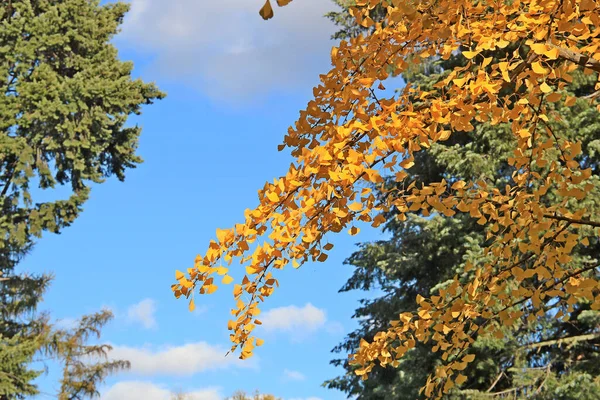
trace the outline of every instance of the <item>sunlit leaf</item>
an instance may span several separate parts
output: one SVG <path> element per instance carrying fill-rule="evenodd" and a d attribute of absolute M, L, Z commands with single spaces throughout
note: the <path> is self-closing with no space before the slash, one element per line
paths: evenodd
<path fill-rule="evenodd" d="M 265 4 L 263 6 L 260 10 L 259 13 L 261 17 L 265 20 L 272 18 L 274 14 L 273 11 L 272 7 L 270 3 L 270 0 L 266 0 Z"/>

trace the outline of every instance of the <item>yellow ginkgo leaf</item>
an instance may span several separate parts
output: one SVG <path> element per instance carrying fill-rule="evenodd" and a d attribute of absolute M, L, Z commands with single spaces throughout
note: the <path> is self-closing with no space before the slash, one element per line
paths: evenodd
<path fill-rule="evenodd" d="M 453 79 L 453 82 L 456 86 L 461 87 L 464 85 L 467 79 L 468 78 L 457 78 Z"/>
<path fill-rule="evenodd" d="M 222 283 L 225 284 L 229 284 L 235 279 L 229 275 L 225 275 L 222 280 Z"/>
<path fill-rule="evenodd" d="M 548 51 L 548 48 L 546 44 L 542 43 L 535 43 L 530 46 L 533 52 L 537 54 L 543 54 Z"/>
<path fill-rule="evenodd" d="M 264 344 L 264 340 L 262 339 L 258 339 L 257 337 L 256 342 L 256 346 L 262 346 Z"/>
<path fill-rule="evenodd" d="M 457 385 L 461 385 L 463 383 L 467 380 L 467 377 L 465 375 L 459 374 L 455 380 L 455 382 Z"/>
<path fill-rule="evenodd" d="M 176 280 L 180 280 L 184 278 L 184 273 L 178 270 L 176 270 L 175 276 Z"/>
<path fill-rule="evenodd" d="M 480 53 L 479 51 L 463 51 L 462 54 L 465 58 L 470 59 L 474 58 L 474 57 Z"/>
<path fill-rule="evenodd" d="M 206 290 L 207 295 L 208 294 L 212 294 L 213 293 L 217 290 L 218 286 L 213 284 L 211 286 L 210 284 Z"/>
<path fill-rule="evenodd" d="M 558 58 L 559 54 L 558 48 L 554 47 L 545 52 L 544 55 L 549 59 L 554 60 Z"/>
<path fill-rule="evenodd" d="M 531 65 L 532 70 L 536 73 L 539 74 L 546 74 L 548 73 L 548 69 L 544 68 L 540 62 L 533 62 Z"/>
<path fill-rule="evenodd" d="M 279 201 L 279 199 L 278 195 L 274 192 L 268 192 L 267 194 L 267 198 L 274 203 Z"/>
<path fill-rule="evenodd" d="M 189 303 L 189 311 L 192 312 L 195 310 L 195 303 L 193 299 L 191 299 Z"/>
<path fill-rule="evenodd" d="M 265 20 L 267 20 L 273 17 L 274 13 L 271 5 L 269 0 L 266 0 L 265 4 L 263 6 L 260 10 L 259 13 L 261 17 Z"/>
<path fill-rule="evenodd" d="M 220 243 L 225 243 L 227 242 L 233 238 L 233 231 L 231 230 L 225 229 L 225 230 L 217 228 L 216 231 L 216 236 Z"/>
<path fill-rule="evenodd" d="M 348 207 L 350 210 L 356 212 L 361 210 L 362 208 L 362 204 L 359 202 L 355 202 L 351 204 Z"/>
<path fill-rule="evenodd" d="M 548 93 L 552 92 L 552 88 L 545 82 L 543 82 L 540 86 L 541 91 L 544 93 Z"/>

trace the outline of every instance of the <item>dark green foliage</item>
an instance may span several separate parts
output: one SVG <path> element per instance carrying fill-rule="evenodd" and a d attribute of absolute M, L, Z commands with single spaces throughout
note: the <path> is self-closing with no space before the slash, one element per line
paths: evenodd
<path fill-rule="evenodd" d="M 133 168 L 142 161 L 136 153 L 141 128 L 125 126 L 129 115 L 141 113 L 141 107 L 165 96 L 154 85 L 131 79 L 132 63 L 119 61 L 117 51 L 110 41 L 116 33 L 129 6 L 123 3 L 100 5 L 99 0 L 11 0 L 0 3 L 0 71 L 5 93 L 0 99 L 0 336 L 0 399 L 17 399 L 37 391 L 29 382 L 40 373 L 29 369 L 34 352 L 48 347 L 50 338 L 67 337 L 65 332 L 50 329 L 47 318 L 36 314 L 36 309 L 51 279 L 50 275 L 31 275 L 16 272 L 17 264 L 44 231 L 59 233 L 62 228 L 70 225 L 79 214 L 90 193 L 90 183 L 100 183 L 112 175 L 124 180 L 126 169 Z M 65 361 L 65 371 L 75 379 L 63 384 L 61 398 L 77 399 L 94 394 L 95 384 L 109 372 L 124 365 L 101 364 L 84 368 L 76 361 L 90 333 L 95 332 L 110 318 L 108 314 L 100 313 L 82 319 L 79 336 L 73 333 L 74 347 L 55 347 L 51 354 Z"/>
<path fill-rule="evenodd" d="M 29 383 L 34 379 L 41 374 L 42 371 L 35 371 L 28 368 L 28 364 L 40 347 L 40 338 L 29 338 L 18 335 L 8 338 L 0 335 L 0 398 L 16 398 L 21 399 L 28 395 L 33 395 L 38 392 L 35 386 Z"/>
<path fill-rule="evenodd" d="M 362 300 L 353 317 L 359 320 L 360 327 L 349 335 L 333 351 L 344 356 L 331 362 L 346 369 L 346 374 L 324 383 L 327 387 L 344 391 L 360 400 L 420 399 L 419 390 L 440 360 L 429 344 L 419 344 L 402 359 L 399 368 L 376 368 L 369 375 L 368 381 L 361 381 L 348 364 L 346 355 L 357 350 L 362 337 L 370 341 L 377 332 L 386 329 L 390 321 L 397 319 L 399 313 L 416 310 L 415 297 L 419 294 L 429 297 L 456 275 L 465 282 L 470 278 L 463 268 L 467 260 L 477 264 L 482 262 L 482 250 L 486 246 L 485 231 L 467 214 L 460 213 L 450 218 L 438 215 L 413 214 L 404 222 L 397 221 L 391 212 L 384 230 L 390 234 L 389 239 L 363 245 L 345 262 L 353 267 L 353 275 L 340 291 L 360 290 L 366 292 L 377 291 L 382 294 Z M 506 331 L 504 339 L 478 337 L 472 349 L 477 359 L 462 372 L 469 378 L 461 388 L 448 395 L 448 399 L 487 399 L 496 397 L 545 399 L 600 399 L 600 313 L 590 310 L 588 305 L 580 302 L 570 314 L 571 321 L 565 322 L 554 317 L 557 311 L 552 309 L 544 316 L 522 325 L 518 331 Z M 447 141 L 434 144 L 428 152 L 419 152 L 405 182 L 386 182 L 389 187 L 413 181 L 426 184 L 444 179 L 448 181 L 485 179 L 502 188 L 507 184 L 512 184 L 512 170 L 507 161 L 512 153 L 514 139 L 509 126 L 480 124 L 471 132 L 457 132 Z M 581 99 L 573 108 L 567 108 L 556 102 L 554 108 L 563 118 L 563 122 L 552 122 L 554 131 L 560 131 L 562 137 L 582 141 L 584 156 L 579 161 L 587 168 L 591 168 L 596 180 L 600 175 L 600 115 L 595 108 Z M 453 57 L 446 61 L 431 59 L 403 74 L 404 81 L 427 90 L 461 62 L 461 57 Z M 327 15 L 342 28 L 335 37 L 348 38 L 365 31 L 355 25 L 346 8 L 342 12 Z M 574 73 L 574 83 L 569 87 L 572 96 L 583 97 L 593 92 L 597 76 Z M 575 262 L 582 266 L 598 263 L 600 248 L 597 240 L 585 248 L 578 248 L 574 253 Z M 584 206 L 590 215 L 598 215 L 600 211 L 600 187 L 588 196 Z M 503 51 L 514 51 L 512 46 Z M 339 6 L 348 3 L 336 1 Z"/>
<path fill-rule="evenodd" d="M 0 75 L 7 84 L 5 94 L 0 101 L 0 204 L 2 210 L 0 217 L 0 248 L 12 243 L 21 247 L 45 231 L 57 232 L 76 218 L 89 194 L 89 182 L 99 183 L 112 174 L 123 181 L 125 169 L 142 162 L 136 153 L 140 127 L 124 127 L 129 114 L 139 114 L 141 106 L 164 96 L 154 85 L 131 79 L 132 64 L 118 60 L 116 47 L 109 43 L 129 6 L 122 3 L 99 6 L 99 1 L 87 0 L 37 1 L 15 0 L 0 9 Z M 49 189 L 59 185 L 70 184 L 71 197 L 51 202 L 36 202 L 31 190 L 34 183 L 41 189 Z"/>
<path fill-rule="evenodd" d="M 18 274 L 14 272 L 14 268 L 27 251 L 23 249 L 15 250 L 13 244 L 0 250 L 0 261 L 3 267 L 1 272 L 9 271 L 0 275 L 0 399 L 20 399 L 27 395 L 37 394 L 37 389 L 30 382 L 38 376 L 42 371 L 33 370 L 30 365 L 36 352 L 44 345 L 49 326 L 47 315 L 41 315 L 35 312 L 38 305 L 51 280 L 51 275 L 33 275 L 24 273 Z"/>

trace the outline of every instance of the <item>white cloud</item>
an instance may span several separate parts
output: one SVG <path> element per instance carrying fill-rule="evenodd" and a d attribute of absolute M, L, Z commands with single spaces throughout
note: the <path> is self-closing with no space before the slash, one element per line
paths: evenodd
<path fill-rule="evenodd" d="M 225 356 L 227 349 L 217 346 L 212 346 L 205 342 L 198 342 L 177 346 L 168 346 L 157 349 L 147 347 L 139 348 L 114 345 L 109 358 L 129 360 L 132 364 L 129 372 L 140 375 L 149 376 L 154 375 L 187 376 L 207 370 L 219 369 L 234 366 L 246 368 L 255 368 L 257 364 L 255 359 L 242 361 L 234 355 Z"/>
<path fill-rule="evenodd" d="M 312 333 L 324 327 L 326 323 L 326 315 L 325 311 L 316 307 L 309 303 L 302 308 L 293 305 L 284 307 L 275 308 L 265 312 L 261 316 L 262 326 L 267 331 L 280 331 L 289 332 L 293 338 L 297 339 L 301 338 L 307 334 Z"/>
<path fill-rule="evenodd" d="M 306 398 L 291 398 L 288 400 L 322 400 L 321 398 L 315 397 L 310 397 Z"/>
<path fill-rule="evenodd" d="M 131 0 L 131 10 L 125 19 L 122 32 L 117 38 L 118 47 L 142 51 L 153 56 L 152 74 L 181 81 L 198 88 L 213 97 L 228 98 L 248 98 L 267 93 L 273 89 L 290 91 L 318 83 L 318 74 L 326 72 L 332 42 L 328 39 L 335 30 L 334 24 L 322 16 L 335 8 L 334 2 L 326 0 L 310 0 L 296 1 L 283 8 L 275 7 L 275 18 L 264 22 L 257 13 L 265 1 L 237 0 L 203 1 L 193 0 L 170 0 L 167 6 L 164 0 Z"/>
<path fill-rule="evenodd" d="M 138 303 L 130 306 L 127 311 L 127 318 L 129 322 L 134 323 L 140 323 L 143 327 L 147 329 L 156 328 L 157 324 L 154 316 L 156 309 L 156 305 L 153 299 L 144 299 Z"/>
<path fill-rule="evenodd" d="M 124 381 L 117 383 L 111 387 L 101 396 L 101 400 L 136 400 L 140 399 L 149 400 L 170 400 L 171 395 L 174 391 L 169 390 L 163 386 L 155 384 L 151 382 L 139 381 Z M 198 390 L 186 391 L 186 400 L 219 400 L 223 399 L 218 388 L 205 388 Z"/>
<path fill-rule="evenodd" d="M 297 371 L 290 370 L 286 369 L 285 368 L 283 373 L 286 380 L 301 381 L 305 380 L 306 378 L 303 374 Z"/>

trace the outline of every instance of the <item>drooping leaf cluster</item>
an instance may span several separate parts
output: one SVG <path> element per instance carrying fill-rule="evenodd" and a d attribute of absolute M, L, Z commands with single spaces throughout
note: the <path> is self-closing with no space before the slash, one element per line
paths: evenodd
<path fill-rule="evenodd" d="M 354 316 L 360 320 L 360 328 L 351 333 L 333 350 L 343 355 L 356 352 L 362 339 L 370 340 L 403 312 L 416 311 L 415 297 L 420 294 L 432 294 L 458 274 L 464 283 L 470 276 L 462 272 L 466 260 L 474 261 L 481 256 L 485 241 L 485 229 L 466 215 L 424 217 L 418 211 L 408 215 L 406 221 L 397 221 L 392 213 L 384 229 L 392 235 L 389 240 L 365 244 L 346 261 L 355 268 L 354 274 L 340 291 L 360 290 L 368 292 L 377 289 L 382 295 L 362 301 Z M 589 310 L 585 304 L 578 304 L 567 323 L 557 320 L 551 315 L 540 316 L 535 323 L 525 324 L 515 331 L 505 331 L 503 339 L 479 336 L 473 345 L 476 360 L 463 371 L 468 378 L 463 390 L 452 392 L 449 398 L 488 398 L 497 393 L 519 398 L 537 391 L 535 398 L 592 399 L 600 395 L 600 375 L 598 369 L 598 346 L 600 342 L 600 312 Z M 476 134 L 454 135 L 447 141 L 432 145 L 431 150 L 415 158 L 415 165 L 408 170 L 407 180 L 428 183 L 445 178 L 449 180 L 470 180 L 484 177 L 501 187 L 511 181 L 508 159 L 514 147 L 510 127 L 485 123 L 474 123 Z M 368 380 L 362 382 L 344 357 L 331 362 L 345 367 L 346 375 L 327 381 L 327 387 L 342 390 L 361 399 L 419 399 L 419 388 L 439 362 L 428 344 L 420 344 L 407 354 L 397 368 L 391 367 L 373 370 Z M 581 139 L 585 153 L 597 176 L 599 158 L 593 149 L 600 136 L 600 120 L 596 109 L 582 102 L 575 114 L 571 108 L 561 107 L 556 109 Z M 427 60 L 417 73 L 402 74 L 410 84 L 429 90 L 462 60 L 458 56 L 445 60 Z M 573 84 L 577 98 L 593 93 L 596 76 L 575 73 Z M 364 33 L 364 28 L 343 20 L 340 32 Z M 588 254 L 598 254 L 598 244 L 587 249 Z M 389 179 L 390 188 L 398 184 L 393 179 Z M 572 382 L 587 382 L 575 387 Z M 596 198 L 590 205 L 600 204 Z M 503 48 L 496 57 L 502 57 Z"/>
<path fill-rule="evenodd" d="M 112 175 L 123 181 L 126 169 L 135 167 L 142 159 L 135 153 L 141 128 L 125 124 L 131 114 L 139 114 L 142 106 L 165 96 L 154 85 L 131 79 L 132 64 L 118 60 L 116 48 L 109 42 L 118 30 L 128 6 L 123 3 L 100 5 L 98 0 L 13 0 L 0 4 L 0 75 L 4 83 L 4 94 L 0 99 L 0 276 L 0 335 L 2 343 L 0 355 L 4 361 L 0 365 L 0 399 L 12 399 L 37 393 L 30 381 L 40 373 L 30 366 L 34 353 L 48 348 L 50 339 L 67 333 L 51 328 L 48 315 L 37 313 L 36 309 L 51 280 L 50 274 L 34 275 L 16 271 L 17 264 L 44 232 L 59 232 L 75 220 L 89 196 L 91 183 L 100 183 Z M 105 323 L 94 318 L 109 318 L 102 313 L 82 319 L 98 327 Z M 67 359 L 67 347 L 59 347 L 51 356 Z M 83 369 L 66 366 L 77 377 Z M 74 344 L 84 345 L 82 341 L 73 336 Z M 103 376 L 95 368 L 96 377 Z M 83 398 L 69 395 L 64 398 Z"/>
<path fill-rule="evenodd" d="M 506 331 L 515 331 L 545 315 L 567 320 L 581 302 L 593 310 L 600 309 L 600 288 L 596 273 L 597 261 L 585 250 L 595 248 L 600 222 L 594 219 L 600 187 L 594 164 L 582 151 L 581 134 L 562 119 L 557 107 L 571 108 L 576 115 L 582 101 L 596 108 L 599 82 L 593 81 L 593 94 L 580 100 L 575 95 L 574 74 L 600 72 L 599 5 L 594 0 L 486 2 L 460 1 L 361 1 L 350 12 L 359 24 L 369 29 L 369 34 L 344 41 L 332 50 L 332 70 L 322 76 L 309 104 L 283 141 L 295 159 L 285 176 L 266 184 L 259 194 L 260 206 L 245 211 L 246 220 L 232 229 L 217 230 L 217 238 L 186 273 L 177 272 L 173 291 L 177 297 L 216 291 L 215 273 L 231 283 L 226 266 L 236 258 L 246 267 L 246 277 L 233 287 L 237 303 L 229 327 L 234 350 L 241 345 L 241 358 L 249 357 L 258 342 L 251 332 L 260 324 L 258 304 L 270 296 L 277 285 L 275 271 L 291 264 L 296 267 L 309 260 L 324 261 L 333 246 L 325 240 L 328 233 L 348 229 L 352 236 L 360 230 L 352 223 L 357 220 L 381 226 L 392 213 L 400 222 L 415 212 L 424 217 L 465 215 L 482 228 L 484 240 L 479 255 L 465 261 L 460 271 L 434 292 L 416 295 L 417 307 L 381 328 L 369 341 L 362 340 L 350 363 L 364 379 L 379 367 L 398 367 L 406 354 L 420 343 L 429 344 L 440 360 L 424 383 L 423 392 L 426 397 L 439 397 L 469 382 L 463 371 L 475 360 L 474 341 L 481 336 L 503 339 Z M 490 135 L 507 134 L 513 142 L 506 164 L 507 182 L 503 185 L 486 175 L 458 179 L 443 174 L 432 183 L 410 179 L 409 171 L 425 153 L 434 152 L 437 143 L 447 142 L 468 149 L 470 135 L 483 135 L 482 122 L 494 127 Z M 401 74 L 419 58 L 449 60 L 456 56 L 461 60 L 429 89 L 408 85 L 391 98 L 382 91 L 391 74 Z M 383 21 L 374 21 L 369 13 L 377 7 L 387 8 Z M 370 185 L 379 185 L 375 194 Z"/>

